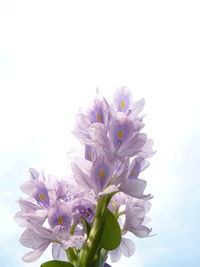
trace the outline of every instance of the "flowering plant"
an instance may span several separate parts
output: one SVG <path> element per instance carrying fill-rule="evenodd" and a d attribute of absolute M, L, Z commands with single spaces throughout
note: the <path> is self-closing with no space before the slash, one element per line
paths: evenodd
<path fill-rule="evenodd" d="M 125 86 L 116 90 L 113 102 L 110 106 L 105 99 L 98 92 L 91 107 L 85 111 L 81 110 L 78 114 L 74 134 L 84 146 L 84 151 L 82 157 L 75 157 L 72 162 L 72 170 L 74 179 L 70 183 L 63 179 L 57 179 L 52 176 L 45 176 L 43 172 L 39 173 L 34 169 L 29 169 L 30 175 L 30 180 L 21 185 L 21 190 L 29 197 L 25 199 L 21 198 L 18 200 L 21 210 L 15 214 L 15 221 L 25 229 L 20 239 L 21 244 L 33 250 L 23 256 L 25 262 L 35 262 L 50 244 L 52 245 L 52 255 L 54 260 L 43 263 L 42 267 L 60 266 L 71 267 L 103 267 L 109 266 L 106 262 L 109 254 L 112 262 L 118 261 L 122 255 L 129 257 L 134 254 L 135 247 L 132 241 L 124 236 L 129 232 L 141 238 L 149 236 L 151 230 L 146 224 L 150 221 L 146 215 L 150 208 L 151 194 L 144 195 L 146 181 L 138 177 L 140 173 L 150 165 L 146 159 L 154 154 L 152 147 L 153 141 L 140 131 L 144 127 L 143 118 L 140 114 L 144 105 L 144 98 L 133 103 L 131 93 Z"/>

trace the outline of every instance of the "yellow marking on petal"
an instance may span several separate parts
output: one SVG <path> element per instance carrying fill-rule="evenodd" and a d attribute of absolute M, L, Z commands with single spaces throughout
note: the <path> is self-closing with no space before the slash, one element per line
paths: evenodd
<path fill-rule="evenodd" d="M 64 219 L 60 216 L 58 216 L 57 219 L 58 223 L 62 225 L 64 221 Z"/>
<path fill-rule="evenodd" d="M 131 172 L 131 176 L 134 176 L 137 170 L 135 169 Z"/>
<path fill-rule="evenodd" d="M 97 116 L 97 120 L 101 122 L 102 122 L 102 117 L 100 113 L 98 113 Z"/>
<path fill-rule="evenodd" d="M 126 101 L 122 100 L 120 106 L 121 109 L 124 109 L 125 107 L 125 102 Z"/>
<path fill-rule="evenodd" d="M 102 179 L 103 179 L 105 175 L 104 171 L 101 170 L 99 174 L 101 180 Z"/>
<path fill-rule="evenodd" d="M 44 194 L 42 193 L 40 193 L 39 196 L 40 200 L 46 200 L 46 198 Z"/>
<path fill-rule="evenodd" d="M 121 129 L 118 133 L 117 137 L 120 139 L 123 137 L 123 131 Z"/>
<path fill-rule="evenodd" d="M 88 155 L 88 159 L 92 160 L 91 159 L 91 153 L 89 151 Z"/>

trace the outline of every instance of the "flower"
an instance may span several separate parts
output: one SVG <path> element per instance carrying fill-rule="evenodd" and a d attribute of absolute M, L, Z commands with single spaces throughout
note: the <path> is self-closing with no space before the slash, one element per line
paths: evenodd
<path fill-rule="evenodd" d="M 70 207 L 72 214 L 74 222 L 75 223 L 77 224 L 81 222 L 81 217 L 83 217 L 88 223 L 92 224 L 94 218 L 95 210 L 95 204 L 88 200 L 83 198 L 76 198 L 70 203 L 71 207 Z"/>
<path fill-rule="evenodd" d="M 126 208 L 126 219 L 123 227 L 125 231 L 129 231 L 133 233 L 137 236 L 142 238 L 143 237 L 148 237 L 152 229 L 147 227 L 146 225 L 149 221 L 149 220 L 145 215 L 150 209 L 151 206 L 149 201 L 135 200 L 132 199 L 128 201 Z"/>
<path fill-rule="evenodd" d="M 73 236 L 66 232 L 66 230 L 63 226 L 59 225 L 57 225 L 54 229 L 50 230 L 44 227 L 39 224 L 34 223 L 30 223 L 30 224 L 26 230 L 25 230 L 20 239 L 21 244 L 29 248 L 33 248 L 33 251 L 29 252 L 24 255 L 23 260 L 26 262 L 33 262 L 37 260 L 42 254 L 49 245 L 50 243 L 55 242 L 59 244 L 65 250 L 70 247 L 75 247 L 80 248 L 80 244 L 82 245 L 84 241 L 84 237 L 82 236 Z"/>
<path fill-rule="evenodd" d="M 147 159 L 153 155 L 153 142 L 142 130 L 144 126 L 143 118 L 140 114 L 144 106 L 144 99 L 133 101 L 131 91 L 126 87 L 120 87 L 116 92 L 112 103 L 109 105 L 105 98 L 100 95 L 98 91 L 94 100 L 89 108 L 79 112 L 76 117 L 76 125 L 74 131 L 75 136 L 80 140 L 83 146 L 84 153 L 73 159 L 71 166 L 75 183 L 70 183 L 66 180 L 51 175 L 45 176 L 43 172 L 39 172 L 33 168 L 29 168 L 30 179 L 22 184 L 21 189 L 28 197 L 17 200 L 21 210 L 15 214 L 15 219 L 18 224 L 25 229 L 20 239 L 21 244 L 33 250 L 24 255 L 23 260 L 27 262 L 33 262 L 39 258 L 48 246 L 52 243 L 52 255 L 54 259 L 67 261 L 75 264 L 84 261 L 83 266 L 94 265 L 101 261 L 103 267 L 112 267 L 105 262 L 109 253 L 112 262 L 118 261 L 122 255 L 128 257 L 132 256 L 136 250 L 133 242 L 124 236 L 129 232 L 138 237 L 148 237 L 152 229 L 147 226 L 149 219 L 146 214 L 150 209 L 151 194 L 144 194 L 147 182 L 139 176 L 150 164 Z M 113 233 L 117 235 L 114 244 L 103 244 L 106 239 L 101 235 L 112 233 L 112 229 L 105 231 L 107 221 L 112 221 L 115 229 Z M 96 252 L 94 248 L 99 248 Z"/>

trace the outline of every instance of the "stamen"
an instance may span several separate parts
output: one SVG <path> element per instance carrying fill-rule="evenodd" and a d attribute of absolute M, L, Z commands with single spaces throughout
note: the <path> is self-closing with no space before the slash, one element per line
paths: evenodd
<path fill-rule="evenodd" d="M 46 198 L 44 194 L 42 193 L 40 193 L 39 196 L 40 200 L 46 200 Z"/>
<path fill-rule="evenodd" d="M 122 100 L 120 106 L 121 109 L 124 109 L 125 107 L 125 102 L 126 101 Z"/>
<path fill-rule="evenodd" d="M 60 216 L 58 216 L 57 219 L 58 223 L 62 225 L 64 221 L 64 219 Z"/>
<path fill-rule="evenodd" d="M 117 137 L 120 139 L 123 137 L 123 131 L 121 129 L 118 133 Z"/>
<path fill-rule="evenodd" d="M 101 180 L 102 179 L 103 179 L 105 175 L 105 173 L 101 170 L 99 174 Z"/>
<path fill-rule="evenodd" d="M 131 176 L 134 176 L 137 170 L 138 169 L 134 169 L 131 173 Z"/>
<path fill-rule="evenodd" d="M 97 116 L 97 120 L 101 122 L 102 122 L 102 117 L 100 113 L 98 113 Z"/>

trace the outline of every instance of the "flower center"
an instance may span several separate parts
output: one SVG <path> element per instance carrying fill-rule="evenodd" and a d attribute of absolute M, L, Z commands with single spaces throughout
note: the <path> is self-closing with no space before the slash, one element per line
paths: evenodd
<path fill-rule="evenodd" d="M 103 179 L 105 175 L 104 171 L 101 170 L 99 174 L 101 180 L 102 179 Z"/>
<path fill-rule="evenodd" d="M 123 137 L 123 131 L 121 129 L 118 133 L 117 137 L 120 139 Z"/>
<path fill-rule="evenodd" d="M 98 113 L 97 116 L 97 120 L 101 122 L 102 122 L 102 117 L 100 113 Z"/>
<path fill-rule="evenodd" d="M 61 217 L 63 216 L 58 216 L 57 219 L 58 223 L 62 225 L 64 221 L 65 220 Z"/>
<path fill-rule="evenodd" d="M 122 99 L 120 106 L 121 109 L 124 109 L 125 105 L 125 101 L 123 100 Z"/>
<path fill-rule="evenodd" d="M 135 169 L 131 172 L 131 176 L 134 176 L 137 170 Z"/>
<path fill-rule="evenodd" d="M 46 198 L 44 194 L 42 193 L 40 193 L 39 196 L 40 200 L 46 200 Z"/>

